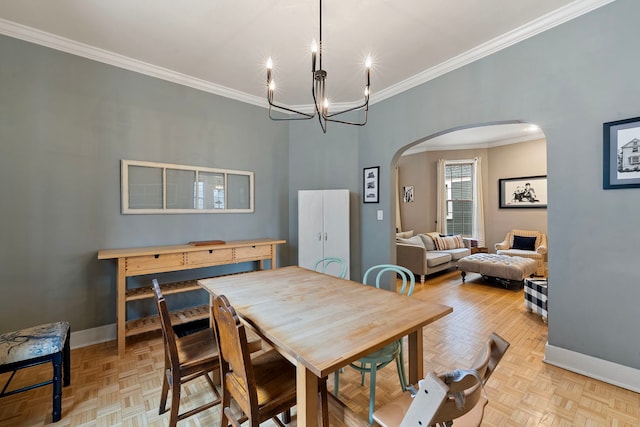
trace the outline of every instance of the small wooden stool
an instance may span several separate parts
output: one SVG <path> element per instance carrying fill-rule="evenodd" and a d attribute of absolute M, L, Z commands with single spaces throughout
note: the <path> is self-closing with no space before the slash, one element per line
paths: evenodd
<path fill-rule="evenodd" d="M 61 418 L 62 384 L 67 387 L 70 383 L 70 347 L 69 343 L 70 333 L 69 323 L 64 321 L 36 326 L 17 331 L 0 334 L 0 373 L 13 372 L 0 392 L 0 398 L 53 383 L 53 406 L 52 421 L 57 423 Z M 53 376 L 51 380 L 9 391 L 7 389 L 17 370 L 45 363 L 51 362 L 53 366 Z"/>

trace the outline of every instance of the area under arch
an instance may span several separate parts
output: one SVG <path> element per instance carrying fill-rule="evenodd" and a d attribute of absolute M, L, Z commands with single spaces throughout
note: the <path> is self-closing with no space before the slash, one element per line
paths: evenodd
<path fill-rule="evenodd" d="M 547 209 L 539 206 L 526 206 L 500 207 L 500 181 L 521 178 L 547 176 L 547 143 L 543 130 L 534 124 L 523 121 L 504 121 L 470 125 L 446 130 L 426 137 L 407 145 L 397 152 L 392 163 L 392 169 L 397 168 L 395 217 L 401 220 L 391 224 L 400 231 L 413 231 L 417 233 L 437 231 L 437 163 L 439 159 L 453 161 L 481 159 L 484 227 L 484 246 L 491 252 L 495 252 L 495 244 L 503 240 L 507 232 L 513 229 L 537 230 L 547 234 Z M 539 192 L 546 194 L 546 189 L 539 188 Z"/>

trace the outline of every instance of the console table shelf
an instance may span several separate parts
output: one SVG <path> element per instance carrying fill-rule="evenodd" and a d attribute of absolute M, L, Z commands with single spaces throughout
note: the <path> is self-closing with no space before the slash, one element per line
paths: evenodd
<path fill-rule="evenodd" d="M 161 287 L 163 295 L 166 295 L 191 291 L 202 289 L 198 284 L 196 280 L 189 280 L 191 281 L 186 281 L 162 284 Z M 154 298 L 154 294 L 153 287 L 147 287 L 131 288 L 126 290 L 126 301 L 130 301 L 137 300 Z"/>
<path fill-rule="evenodd" d="M 181 310 L 173 311 L 170 314 L 172 324 L 177 325 L 203 319 L 208 319 L 210 316 L 210 310 L 209 305 L 202 305 L 200 306 L 192 307 Z M 147 332 L 158 330 L 161 328 L 160 322 L 158 316 L 150 316 L 128 321 L 126 322 L 125 333 L 127 337 Z"/>
<path fill-rule="evenodd" d="M 116 315 L 118 350 L 119 357 L 124 354 L 126 341 L 125 337 L 160 329 L 157 316 L 126 320 L 126 306 L 128 302 L 153 298 L 152 287 L 127 288 L 127 277 L 185 270 L 255 261 L 259 261 L 259 268 L 264 270 L 264 260 L 270 260 L 270 268 L 276 268 L 277 245 L 286 243 L 286 240 L 263 239 L 219 243 L 212 240 L 211 244 L 194 244 L 99 250 L 98 259 L 115 259 L 117 268 L 117 311 Z M 209 305 L 205 305 L 172 312 L 172 320 L 174 324 L 179 324 L 210 317 Z M 162 284 L 163 294 L 167 295 L 193 291 L 201 289 L 195 280 Z"/>

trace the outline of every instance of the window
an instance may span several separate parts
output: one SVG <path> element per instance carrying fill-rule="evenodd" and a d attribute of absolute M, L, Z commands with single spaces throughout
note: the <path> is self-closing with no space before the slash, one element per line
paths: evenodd
<path fill-rule="evenodd" d="M 122 160 L 122 213 L 127 214 L 197 213 L 253 213 L 254 187 L 254 176 L 252 172 L 139 161 Z"/>
<path fill-rule="evenodd" d="M 447 162 L 445 166 L 446 218 L 446 234 L 460 234 L 464 236 L 472 236 L 473 232 L 474 192 L 475 194 L 473 162 Z"/>

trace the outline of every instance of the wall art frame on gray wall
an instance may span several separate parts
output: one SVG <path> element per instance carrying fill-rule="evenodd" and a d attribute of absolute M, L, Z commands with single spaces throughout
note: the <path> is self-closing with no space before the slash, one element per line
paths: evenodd
<path fill-rule="evenodd" d="M 174 164 L 121 159 L 121 204 L 123 214 L 241 213 L 254 213 L 254 172 Z"/>
<path fill-rule="evenodd" d="M 499 179 L 499 209 L 510 208 L 524 208 L 528 209 L 535 208 L 547 208 L 547 175 L 540 175 L 538 176 L 532 176 L 512 178 Z"/>
<path fill-rule="evenodd" d="M 363 168 L 363 203 L 379 203 L 379 166 L 375 167 Z"/>
<path fill-rule="evenodd" d="M 611 189 L 640 188 L 640 117 L 626 119 L 603 123 L 603 189 Z"/>

